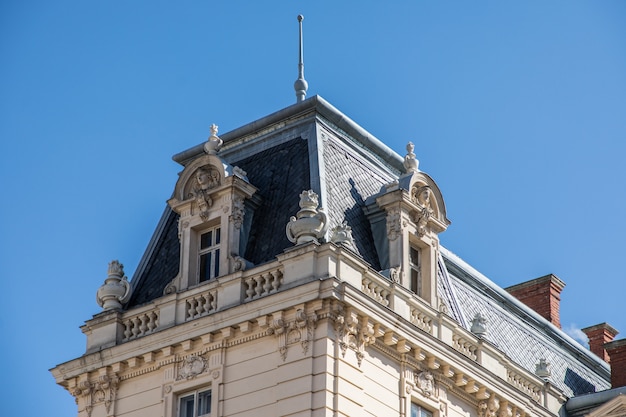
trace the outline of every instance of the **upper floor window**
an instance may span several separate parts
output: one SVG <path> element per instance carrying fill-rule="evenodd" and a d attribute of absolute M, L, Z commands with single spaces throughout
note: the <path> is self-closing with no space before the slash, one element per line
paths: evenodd
<path fill-rule="evenodd" d="M 433 413 L 429 411 L 414 403 L 412 403 L 411 406 L 411 417 L 433 417 Z"/>
<path fill-rule="evenodd" d="M 180 397 L 178 417 L 209 417 L 211 412 L 211 389 L 205 389 L 186 394 Z"/>
<path fill-rule="evenodd" d="M 410 290 L 419 296 L 422 296 L 422 280 L 420 267 L 421 263 L 419 250 L 411 246 L 409 255 L 410 273 Z"/>
<path fill-rule="evenodd" d="M 199 255 L 199 282 L 207 281 L 216 277 L 219 276 L 220 245 L 221 237 L 221 230 L 219 226 L 203 231 L 200 236 Z"/>

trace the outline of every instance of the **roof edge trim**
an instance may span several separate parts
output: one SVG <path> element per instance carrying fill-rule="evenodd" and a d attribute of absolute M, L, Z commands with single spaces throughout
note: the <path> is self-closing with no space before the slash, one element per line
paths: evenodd
<path fill-rule="evenodd" d="M 269 125 L 308 111 L 316 111 L 338 127 L 350 134 L 356 139 L 379 156 L 387 163 L 400 172 L 404 172 L 403 158 L 390 148 L 320 96 L 316 95 L 301 102 L 294 104 L 262 118 L 220 135 L 221 139 L 226 143 L 240 137 L 251 134 L 264 128 Z M 184 166 L 192 159 L 204 153 L 204 142 L 198 145 L 176 154 L 171 158 L 176 162 Z"/>
<path fill-rule="evenodd" d="M 570 350 L 577 352 L 584 356 L 588 361 L 603 369 L 608 377 L 610 374 L 610 369 L 608 364 L 599 358 L 566 333 L 544 318 L 493 282 L 458 256 L 443 246 L 440 246 L 441 254 L 460 268 L 464 270 L 475 279 L 488 288 L 496 295 L 507 301 L 511 305 L 525 314 L 539 325 L 551 330 L 552 334 L 562 339 Z"/>

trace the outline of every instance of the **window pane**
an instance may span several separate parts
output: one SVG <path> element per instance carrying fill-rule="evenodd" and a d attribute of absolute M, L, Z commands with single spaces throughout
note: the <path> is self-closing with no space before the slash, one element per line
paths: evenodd
<path fill-rule="evenodd" d="M 194 409 L 194 394 L 180 398 L 180 417 L 194 417 L 193 413 Z"/>
<path fill-rule="evenodd" d="M 213 245 L 212 244 L 212 231 L 207 232 L 201 235 L 201 240 L 200 249 L 204 249 L 208 248 Z"/>
<path fill-rule="evenodd" d="M 426 410 L 425 410 L 416 404 L 412 403 L 411 406 L 411 417 L 432 417 L 433 415 L 432 413 Z"/>
<path fill-rule="evenodd" d="M 221 230 L 220 228 L 216 228 L 215 231 L 215 243 L 213 244 L 217 245 L 220 244 L 221 236 Z"/>
<path fill-rule="evenodd" d="M 209 414 L 211 411 L 211 390 L 206 391 L 198 393 L 198 417 Z"/>
<path fill-rule="evenodd" d="M 416 266 L 419 265 L 419 252 L 418 250 L 414 248 L 410 248 L 410 255 L 409 260 L 411 264 Z"/>
<path fill-rule="evenodd" d="M 207 253 L 200 256 L 200 270 L 199 281 L 202 282 L 210 279 L 212 277 L 210 276 L 211 270 L 211 259 L 212 255 L 211 253 Z"/>
<path fill-rule="evenodd" d="M 215 250 L 215 258 L 214 262 L 215 266 L 215 272 L 213 276 L 214 277 L 218 277 L 219 275 L 219 267 L 220 263 L 219 260 L 220 254 L 220 250 L 219 248 Z"/>

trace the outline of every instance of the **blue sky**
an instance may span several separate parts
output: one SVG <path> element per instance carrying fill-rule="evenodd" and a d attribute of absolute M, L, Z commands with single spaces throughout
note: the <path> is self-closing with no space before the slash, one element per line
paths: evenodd
<path fill-rule="evenodd" d="M 75 1 L 4 1 L 0 5 L 0 177 L 4 192 L 0 221 L 0 275 L 5 296 L 0 311 L 1 355 L 6 376 L 18 382 L 5 389 L 4 413 L 38 416 L 43 406 L 50 417 L 76 415 L 73 398 L 56 385 L 47 369 L 83 354 L 86 340 L 78 327 L 100 310 L 94 298 L 110 260 L 120 259 L 131 277 L 171 193 L 179 169 L 170 156 L 207 139 L 212 122 L 224 133 L 296 102 L 292 84 L 297 76 L 297 14 L 304 13 L 305 73 L 311 95 L 319 94 L 403 156 L 407 141 L 413 141 L 421 169 L 430 174 L 441 187 L 452 224 L 440 238 L 443 244 L 504 288 L 552 272 L 566 282 L 561 304 L 561 323 L 568 332 L 605 321 L 626 334 L 624 251 L 626 200 L 623 168 L 626 143 L 626 2 L 529 1 L 521 2 L 483 1 L 310 2 L 296 1 L 255 2 Z M 23 408 L 36 397 L 38 407 Z"/>

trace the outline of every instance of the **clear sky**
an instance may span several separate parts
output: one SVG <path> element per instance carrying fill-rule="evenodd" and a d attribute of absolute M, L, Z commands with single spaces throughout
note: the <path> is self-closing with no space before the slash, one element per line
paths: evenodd
<path fill-rule="evenodd" d="M 77 414 L 73 398 L 56 385 L 47 369 L 83 354 L 86 340 L 78 327 L 99 311 L 94 295 L 106 276 L 108 261 L 119 258 L 131 278 L 169 197 L 181 168 L 170 156 L 206 140 L 212 122 L 224 133 L 296 102 L 292 84 L 297 77 L 297 14 L 304 13 L 305 71 L 310 95 L 320 95 L 403 156 L 406 142 L 413 141 L 421 169 L 430 174 L 441 187 L 452 224 L 441 236 L 441 242 L 503 288 L 553 272 L 566 283 L 561 302 L 561 323 L 568 332 L 606 321 L 626 336 L 625 279 L 626 194 L 623 171 L 626 135 L 626 1 L 368 1 L 178 2 L 156 1 L 31 1 L 5 0 L 0 3 L 0 182 L 3 192 L 0 221 L 0 275 L 4 297 L 0 309 L 0 352 L 5 384 L 1 415 L 64 417 Z"/>

